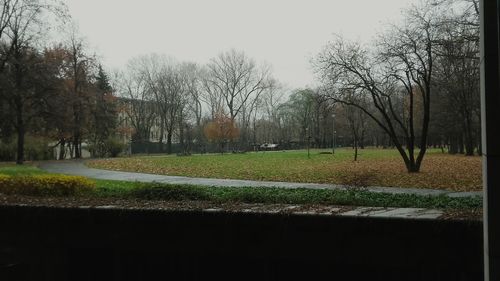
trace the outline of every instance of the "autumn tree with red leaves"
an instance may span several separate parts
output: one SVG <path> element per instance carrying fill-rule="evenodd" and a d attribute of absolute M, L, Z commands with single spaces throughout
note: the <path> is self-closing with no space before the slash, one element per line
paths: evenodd
<path fill-rule="evenodd" d="M 236 126 L 235 121 L 229 117 L 223 112 L 219 112 L 215 114 L 214 119 L 206 125 L 204 129 L 204 133 L 207 139 L 212 142 L 218 142 L 220 147 L 221 155 L 224 151 L 224 146 L 227 142 L 235 140 L 239 137 L 239 130 Z"/>

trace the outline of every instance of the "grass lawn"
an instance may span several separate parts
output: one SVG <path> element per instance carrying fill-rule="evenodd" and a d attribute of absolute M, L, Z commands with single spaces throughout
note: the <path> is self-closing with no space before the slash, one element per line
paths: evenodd
<path fill-rule="evenodd" d="M 355 190 L 344 191 L 328 190 L 294 189 L 266 188 L 244 187 L 239 188 L 221 187 L 211 187 L 187 185 L 171 185 L 152 183 L 142 183 L 105 180 L 95 180 L 96 188 L 92 193 L 80 196 L 90 197 L 153 200 L 178 201 L 190 201 L 197 200 L 221 203 L 263 203 L 341 205 L 358 206 L 389 207 L 409 207 L 434 208 L 460 210 L 479 210 L 482 206 L 482 199 L 478 197 L 456 198 L 451 198 L 444 196 L 422 196 L 401 194 L 396 195 Z M 0 169 L 0 175 L 23 176 L 42 174 L 47 174 L 33 166 L 16 166 L 2 165 Z"/>
<path fill-rule="evenodd" d="M 321 154 L 322 150 L 311 150 L 311 157 L 307 158 L 307 150 L 293 151 L 264 152 L 240 154 L 218 154 L 196 155 L 186 157 L 170 156 L 141 156 L 137 157 L 94 160 L 87 163 L 90 167 L 113 170 L 140 172 L 156 174 L 199 177 L 258 180 L 341 184 L 357 186 L 385 186 L 447 189 L 458 191 L 476 191 L 482 189 L 481 174 L 481 158 L 477 156 L 469 157 L 458 155 L 450 155 L 435 149 L 429 150 L 424 159 L 420 173 L 407 173 L 402 159 L 396 150 L 384 149 L 367 149 L 359 150 L 358 162 L 353 162 L 353 149 L 337 149 L 334 157 L 330 154 Z"/>
<path fill-rule="evenodd" d="M 19 165 L 6 164 L 2 163 L 1 165 L 0 163 L 0 174 L 12 176 L 25 176 L 42 174 L 46 174 L 46 172 L 37 168 L 36 166 L 32 166 L 31 164 Z"/>

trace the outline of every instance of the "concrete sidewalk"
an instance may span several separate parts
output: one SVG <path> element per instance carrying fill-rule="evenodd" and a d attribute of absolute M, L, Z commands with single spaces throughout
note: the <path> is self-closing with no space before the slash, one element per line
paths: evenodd
<path fill-rule="evenodd" d="M 185 184 L 209 186 L 236 187 L 273 187 L 294 189 L 299 188 L 321 189 L 342 190 L 346 190 L 353 187 L 340 185 L 326 184 L 302 183 L 282 182 L 260 181 L 225 179 L 197 178 L 178 176 L 170 176 L 128 172 L 115 171 L 95 169 L 85 166 L 83 161 L 69 161 L 58 161 L 40 162 L 38 166 L 42 169 L 52 173 L 56 173 L 72 175 L 79 175 L 95 179 L 116 180 L 144 182 L 155 182 L 171 184 Z M 451 197 L 459 197 L 482 196 L 482 192 L 458 192 L 430 189 L 407 188 L 387 187 L 367 187 L 362 189 L 372 192 L 398 194 L 404 194 L 427 195 L 435 196 L 444 195 Z"/>

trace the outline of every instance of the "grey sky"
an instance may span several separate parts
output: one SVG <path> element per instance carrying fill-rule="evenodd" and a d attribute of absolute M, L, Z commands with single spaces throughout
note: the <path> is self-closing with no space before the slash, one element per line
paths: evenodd
<path fill-rule="evenodd" d="M 309 61 L 336 32 L 354 39 L 369 40 L 386 22 L 400 19 L 400 10 L 413 0 L 217 0 L 66 0 L 71 14 L 78 25 L 82 34 L 101 57 L 106 67 L 113 69 L 123 67 L 129 59 L 135 56 L 154 52 L 174 57 L 179 60 L 193 61 L 202 64 L 222 51 L 234 48 L 242 51 L 259 62 L 269 62 L 273 67 L 275 77 L 293 89 L 313 84 L 313 76 Z"/>

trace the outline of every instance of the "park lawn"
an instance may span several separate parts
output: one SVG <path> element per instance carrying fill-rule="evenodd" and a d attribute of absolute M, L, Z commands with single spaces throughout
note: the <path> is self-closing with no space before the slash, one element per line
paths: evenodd
<path fill-rule="evenodd" d="M 87 200 L 91 198 L 108 198 L 140 200 L 181 201 L 187 202 L 194 201 L 204 201 L 222 204 L 226 203 L 291 204 L 322 205 L 357 206 L 382 207 L 408 207 L 445 209 L 451 212 L 463 210 L 468 212 L 477 213 L 482 207 L 482 197 L 475 197 L 453 198 L 445 196 L 425 196 L 402 194 L 375 193 L 361 190 L 338 190 L 308 189 L 302 188 L 294 189 L 251 187 L 213 187 L 190 185 L 147 183 L 105 180 L 94 180 L 96 189 L 89 194 L 73 195 Z M 33 166 L 27 165 L 23 166 L 3 165 L 0 169 L 0 175 L 19 176 L 26 176 L 44 174 L 48 173 Z"/>
<path fill-rule="evenodd" d="M 31 175 L 46 174 L 46 172 L 37 168 L 37 167 L 32 165 L 31 163 L 27 163 L 23 165 L 15 165 L 8 163 L 0 163 L 0 174 L 4 175 L 15 176 L 26 176 Z"/>
<path fill-rule="evenodd" d="M 329 150 L 311 150 L 309 159 L 306 150 L 292 151 L 262 152 L 256 152 L 241 154 L 215 154 L 184 156 L 144 156 L 136 157 L 94 160 L 87 162 L 88 166 L 95 168 L 167 175 L 199 177 L 233 179 L 338 184 L 357 186 L 382 186 L 445 189 L 457 191 L 477 191 L 482 189 L 481 174 L 481 158 L 477 156 L 450 155 L 435 149 L 430 149 L 425 156 L 420 173 L 408 173 L 400 156 L 396 150 L 384 149 L 365 149 L 359 150 L 358 161 L 353 162 L 353 149 L 336 149 L 335 156 L 320 153 Z"/>

